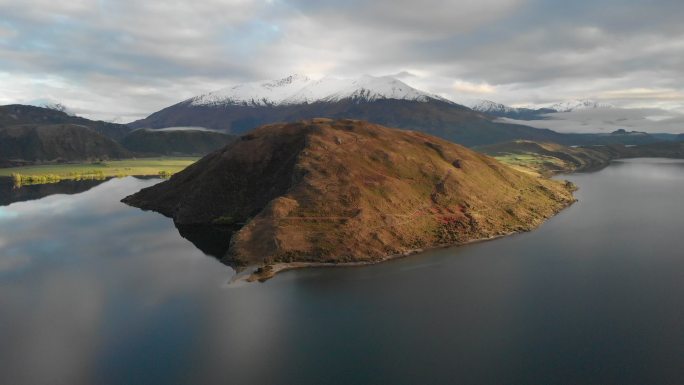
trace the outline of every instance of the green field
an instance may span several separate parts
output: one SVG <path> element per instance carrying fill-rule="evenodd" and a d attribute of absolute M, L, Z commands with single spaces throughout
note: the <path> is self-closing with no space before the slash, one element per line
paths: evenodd
<path fill-rule="evenodd" d="M 146 158 L 119 160 L 97 162 L 39 165 L 8 168 L 0 168 L 0 177 L 12 177 L 16 185 L 52 183 L 64 180 L 103 179 L 111 177 L 138 176 L 154 176 L 168 177 L 181 170 L 199 159 L 196 157 L 162 157 L 158 158 Z"/>

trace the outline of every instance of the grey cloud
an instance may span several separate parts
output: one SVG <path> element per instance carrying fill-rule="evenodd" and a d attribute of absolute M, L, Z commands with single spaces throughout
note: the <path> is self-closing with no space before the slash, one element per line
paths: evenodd
<path fill-rule="evenodd" d="M 540 128 L 545 128 L 564 133 L 610 133 L 619 129 L 624 129 L 628 131 L 633 131 L 653 133 L 684 133 L 684 115 L 660 109 L 626 109 L 614 108 L 610 109 L 584 110 L 569 112 L 548 114 L 544 120 L 522 121 L 504 118 L 500 120 L 511 123 L 518 123 Z"/>
<path fill-rule="evenodd" d="M 0 104 L 42 98 L 55 99 L 91 117 L 129 119 L 137 118 L 201 92 L 236 83 L 282 76 L 294 72 L 348 76 L 396 73 L 411 84 L 455 99 L 482 96 L 509 104 L 545 103 L 569 98 L 594 97 L 622 106 L 647 106 L 684 109 L 684 56 L 684 25 L 679 20 L 684 11 L 684 3 L 677 1 L 602 0 L 565 2 L 550 0 L 411 1 L 213 0 L 198 2 L 174 2 L 119 0 L 75 0 L 62 3 L 50 0 L 0 1 Z"/>

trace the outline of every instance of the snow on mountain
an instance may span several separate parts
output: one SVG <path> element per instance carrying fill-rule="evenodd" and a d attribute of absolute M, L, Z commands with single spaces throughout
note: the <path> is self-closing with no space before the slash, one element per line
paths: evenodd
<path fill-rule="evenodd" d="M 439 96 L 418 90 L 392 77 L 385 76 L 379 77 L 365 75 L 357 79 L 345 79 L 330 77 L 314 80 L 302 75 L 294 75 L 274 81 L 247 83 L 212 92 L 189 99 L 191 105 L 200 106 L 240 105 L 245 106 L 269 106 L 299 104 L 319 102 L 334 102 L 346 99 L 369 101 L 384 99 L 394 99 L 426 102 L 432 100 L 438 100 L 451 103 L 450 101 Z"/>
<path fill-rule="evenodd" d="M 503 104 L 494 102 L 489 100 L 476 100 L 467 104 L 473 110 L 485 113 L 517 113 L 519 110 L 516 108 L 510 107 Z"/>
<path fill-rule="evenodd" d="M 273 81 L 246 83 L 223 89 L 198 96 L 190 99 L 191 104 L 197 106 L 243 105 L 244 106 L 259 106 L 278 105 L 285 99 L 312 81 L 304 75 L 292 75 L 285 78 Z"/>
<path fill-rule="evenodd" d="M 411 87 L 399 80 L 389 76 L 377 77 L 366 75 L 351 82 L 349 86 L 325 97 L 322 101 L 333 102 L 347 99 L 369 101 L 373 101 L 381 99 L 390 99 L 407 100 L 425 102 L 432 100 L 449 101 L 439 96 L 424 92 Z"/>
<path fill-rule="evenodd" d="M 282 104 L 298 104 L 311 103 L 325 99 L 328 96 L 348 87 L 353 83 L 353 79 L 343 79 L 330 76 L 326 76 L 318 80 L 311 81 L 302 88 L 282 101 Z"/>
<path fill-rule="evenodd" d="M 610 104 L 606 103 L 602 103 L 594 100 L 588 99 L 577 99 L 579 100 L 574 100 L 562 102 L 550 105 L 548 108 L 555 110 L 559 112 L 570 112 L 584 110 L 599 109 L 603 109 L 614 108 L 614 106 Z"/>

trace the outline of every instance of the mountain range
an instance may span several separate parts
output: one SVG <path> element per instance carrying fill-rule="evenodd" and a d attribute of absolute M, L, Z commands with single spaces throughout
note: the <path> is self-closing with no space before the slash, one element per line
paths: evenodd
<path fill-rule="evenodd" d="M 544 119 L 544 114 L 571 112 L 586 110 L 616 108 L 612 105 L 596 101 L 591 99 L 578 99 L 555 103 L 536 108 L 528 107 L 511 107 L 503 104 L 488 100 L 475 100 L 467 103 L 469 107 L 476 111 L 499 117 L 505 117 L 513 119 L 531 120 L 536 119 Z"/>
<path fill-rule="evenodd" d="M 132 130 L 126 125 L 113 123 L 102 121 L 96 121 L 77 116 L 71 115 L 65 112 L 66 108 L 61 105 L 55 105 L 48 107 L 40 107 L 28 105 L 13 104 L 0 106 L 0 127 L 3 127 L 26 124 L 38 125 L 51 124 L 69 124 L 87 127 L 109 138 L 117 141 L 121 139 Z"/>
<path fill-rule="evenodd" d="M 359 119 L 388 126 L 421 131 L 466 145 L 484 144 L 523 138 L 541 140 L 558 140 L 558 135 L 552 131 L 536 129 L 522 125 L 498 123 L 493 116 L 476 111 L 437 95 L 418 90 L 393 77 L 377 77 L 365 75 L 355 79 L 342 79 L 330 77 L 314 80 L 298 74 L 278 80 L 243 84 L 196 96 L 156 112 L 146 118 L 129 124 L 134 128 L 158 128 L 189 125 L 206 127 L 234 134 L 242 134 L 260 125 L 281 122 L 288 122 L 319 117 Z"/>
<path fill-rule="evenodd" d="M 161 130 L 133 130 L 125 125 L 91 120 L 65 113 L 63 109 L 25 105 L 0 105 L 0 167 L 4 167 L 29 164 L 81 161 L 100 159 L 112 159 L 136 156 L 165 155 L 204 155 L 234 140 L 232 136 L 210 130 L 187 127 L 168 128 Z"/>
<path fill-rule="evenodd" d="M 545 119 L 547 114 L 593 108 L 611 108 L 604 104 L 587 100 L 560 103 L 542 108 L 515 108 L 489 101 L 481 101 L 470 108 L 434 94 L 416 89 L 391 76 L 378 77 L 366 75 L 352 79 L 325 77 L 317 80 L 301 75 L 293 75 L 281 79 L 262 82 L 245 83 L 192 97 L 129 124 L 133 128 L 163 128 L 173 126 L 199 126 L 239 135 L 265 124 L 296 121 L 320 117 L 338 119 L 348 118 L 362 120 L 387 126 L 420 131 L 468 146 L 484 145 L 520 139 L 560 143 L 568 145 L 615 143 L 652 143 L 662 139 L 644 135 L 639 137 L 623 135 L 566 135 L 541 127 L 532 127 L 526 122 Z M 500 118 L 513 119 L 507 122 Z"/>

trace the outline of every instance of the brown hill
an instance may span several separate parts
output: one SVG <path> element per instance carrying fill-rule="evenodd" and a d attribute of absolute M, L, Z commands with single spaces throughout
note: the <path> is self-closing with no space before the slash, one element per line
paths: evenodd
<path fill-rule="evenodd" d="M 222 149 L 207 156 L 165 182 L 145 189 L 123 200 L 130 205 L 159 212 L 174 219 L 179 224 L 235 224 L 243 226 L 233 237 L 224 261 L 239 265 L 255 265 L 289 262 L 324 263 L 375 262 L 423 248 L 457 244 L 531 229 L 574 201 L 569 184 L 533 177 L 514 170 L 489 157 L 423 133 L 398 130 L 358 121 L 315 119 L 296 123 L 263 126 Z"/>

